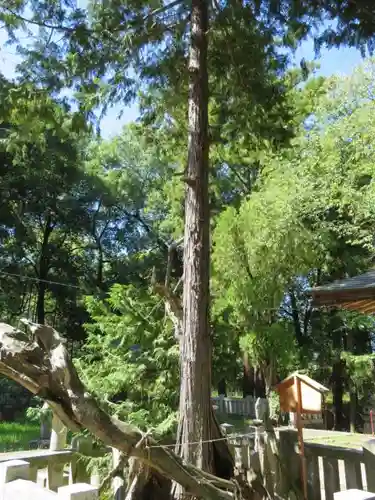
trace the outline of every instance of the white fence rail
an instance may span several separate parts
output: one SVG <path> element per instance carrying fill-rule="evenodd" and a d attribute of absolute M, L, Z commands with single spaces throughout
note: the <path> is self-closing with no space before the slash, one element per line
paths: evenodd
<path fill-rule="evenodd" d="M 222 395 L 211 398 L 213 405 L 215 405 L 220 413 L 232 415 L 236 415 L 245 416 L 251 418 L 255 418 L 255 399 L 251 396 L 247 396 L 246 398 L 242 399 L 226 397 Z"/>
<path fill-rule="evenodd" d="M 212 397 L 211 399 L 214 406 L 221 414 L 244 416 L 250 418 L 256 418 L 255 404 L 256 400 L 252 396 L 248 396 L 244 399 L 227 397 L 220 395 L 221 396 Z M 322 428 L 324 427 L 323 414 L 302 414 L 302 422 L 305 427 Z M 295 420 L 296 416 L 294 413 L 290 413 L 290 425 L 294 427 L 296 426 Z"/>
<path fill-rule="evenodd" d="M 22 460 L 13 460 L 0 463 L 0 500 L 94 500 L 98 500 L 99 497 L 98 488 L 85 483 L 79 483 L 58 487 L 56 492 L 45 489 L 41 486 L 30 480 L 34 474 L 29 462 Z"/>

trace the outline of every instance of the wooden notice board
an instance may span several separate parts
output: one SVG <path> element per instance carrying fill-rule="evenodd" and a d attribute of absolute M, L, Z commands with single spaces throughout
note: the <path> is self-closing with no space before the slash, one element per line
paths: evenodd
<path fill-rule="evenodd" d="M 280 406 L 281 411 L 286 412 L 292 412 L 296 413 L 297 419 L 297 425 L 299 448 L 301 460 L 301 477 L 304 495 L 304 499 L 307 500 L 307 476 L 306 463 L 304 453 L 304 447 L 302 421 L 302 413 L 319 413 L 322 411 L 323 399 L 324 394 L 329 390 L 308 376 L 296 372 L 285 379 L 276 386 L 276 390 L 279 394 Z"/>

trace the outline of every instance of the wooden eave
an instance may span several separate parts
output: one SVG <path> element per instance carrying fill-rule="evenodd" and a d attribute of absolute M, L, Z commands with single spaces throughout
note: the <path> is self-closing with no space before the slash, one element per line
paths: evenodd
<path fill-rule="evenodd" d="M 375 270 L 368 273 L 344 280 L 340 280 L 324 286 L 315 287 L 310 290 L 314 306 L 334 306 L 350 310 L 357 311 L 367 314 L 375 314 Z"/>

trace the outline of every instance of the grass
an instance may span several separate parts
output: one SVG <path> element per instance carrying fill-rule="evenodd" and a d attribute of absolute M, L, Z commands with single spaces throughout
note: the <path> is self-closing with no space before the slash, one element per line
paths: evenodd
<path fill-rule="evenodd" d="M 0 453 L 14 451 L 29 450 L 29 441 L 39 438 L 40 432 L 40 428 L 39 424 L 35 423 L 0 422 Z"/>
<path fill-rule="evenodd" d="M 338 447 L 361 449 L 364 443 L 372 439 L 372 436 L 367 435 L 363 434 L 354 434 L 342 433 L 330 434 L 328 430 L 326 437 L 324 434 L 315 437 L 311 436 L 305 437 L 305 441 L 308 442 L 326 445 Z"/>

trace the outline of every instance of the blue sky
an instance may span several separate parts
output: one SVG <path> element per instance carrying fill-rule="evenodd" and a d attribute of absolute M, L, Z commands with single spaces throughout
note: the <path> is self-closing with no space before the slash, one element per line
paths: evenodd
<path fill-rule="evenodd" d="M 318 73 L 327 76 L 334 74 L 340 74 L 345 75 L 350 73 L 362 60 L 359 51 L 347 48 L 340 49 L 322 50 L 321 57 L 319 60 L 321 66 Z M 122 108 L 120 104 L 109 110 L 102 121 L 101 126 L 102 135 L 106 138 L 111 137 L 120 132 L 124 124 L 134 121 L 138 115 L 138 109 L 136 104 L 126 107 L 121 118 L 118 117 L 119 113 Z M 0 71 L 6 78 L 12 78 L 15 73 L 15 66 L 20 61 L 13 48 L 4 46 L 7 38 L 5 30 L 0 30 Z M 308 41 L 303 43 L 296 53 L 295 60 L 297 63 L 303 58 L 308 61 L 314 59 L 313 41 Z"/>

